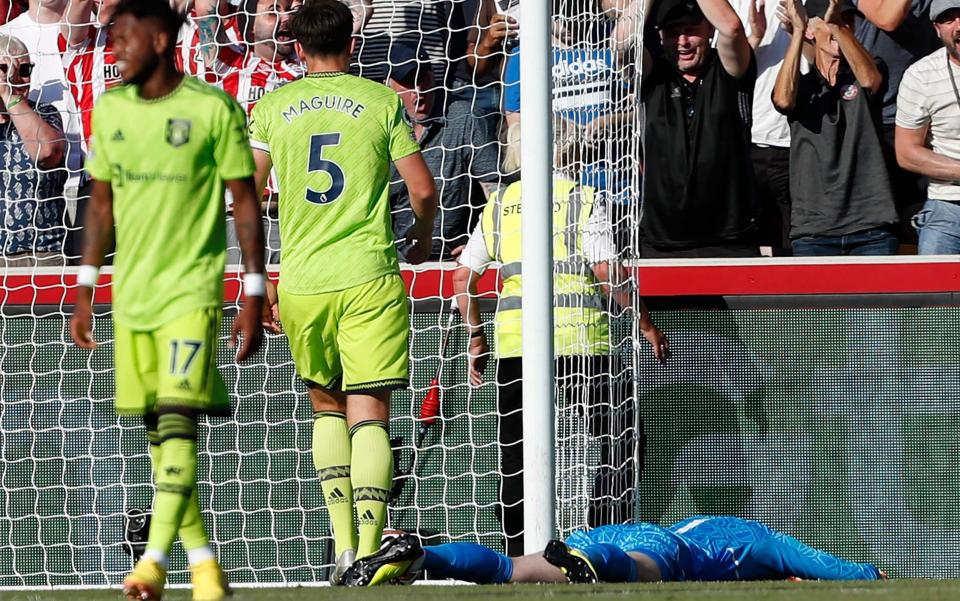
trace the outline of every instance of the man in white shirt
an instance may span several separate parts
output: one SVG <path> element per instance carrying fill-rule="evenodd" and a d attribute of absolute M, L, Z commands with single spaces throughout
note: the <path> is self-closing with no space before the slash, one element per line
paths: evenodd
<path fill-rule="evenodd" d="M 790 132 L 786 117 L 774 109 L 771 99 L 771 94 L 791 37 L 780 25 L 773 0 L 733 0 L 731 4 L 743 23 L 750 43 L 755 53 L 758 73 L 754 89 L 751 137 L 751 156 L 753 161 L 759 208 L 759 235 L 761 247 L 770 247 L 772 255 L 790 255 L 790 241 L 789 237 L 791 202 L 789 188 L 789 162 Z"/>
<path fill-rule="evenodd" d="M 925 57 L 908 68 L 901 82 L 897 103 L 895 143 L 897 159 L 902 168 L 927 176 L 929 180 L 927 199 L 922 208 L 913 218 L 913 225 L 919 232 L 919 254 L 960 254 L 960 87 L 960 47 L 960 0 L 934 0 L 930 9 L 930 18 L 944 47 Z"/>

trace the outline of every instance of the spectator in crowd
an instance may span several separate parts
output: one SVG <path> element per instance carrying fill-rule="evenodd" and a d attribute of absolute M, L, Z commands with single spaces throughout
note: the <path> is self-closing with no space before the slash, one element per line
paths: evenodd
<path fill-rule="evenodd" d="M 119 70 L 113 52 L 109 26 L 113 19 L 114 9 L 120 0 L 71 0 L 64 17 L 63 35 L 60 42 L 68 82 L 81 119 L 84 141 L 88 143 L 91 135 L 91 116 L 95 102 L 104 91 L 122 83 Z"/>
<path fill-rule="evenodd" d="M 424 50 L 418 48 L 416 37 L 395 39 L 390 54 L 390 74 L 386 82 L 401 98 L 424 159 L 436 182 L 441 205 L 434 224 L 433 245 L 430 256 L 431 260 L 450 260 L 458 248 L 463 246 L 484 205 L 485 193 L 498 182 L 499 148 L 493 124 L 490 119 L 473 117 L 471 102 L 454 101 L 444 109 L 437 105 L 436 85 L 430 59 Z M 404 259 L 410 248 L 405 236 L 414 219 L 407 190 L 393 166 L 390 195 L 395 239 L 400 241 L 399 253 Z"/>
<path fill-rule="evenodd" d="M 771 93 L 789 43 L 790 36 L 782 26 L 773 5 L 768 8 L 766 0 L 736 0 L 734 7 L 745 26 L 748 39 L 756 57 L 758 73 L 754 91 L 751 134 L 751 158 L 754 170 L 758 209 L 758 240 L 761 247 L 769 247 L 775 256 L 790 254 L 790 204 L 789 171 L 790 136 L 786 117 L 776 110 L 771 101 Z"/>
<path fill-rule="evenodd" d="M 200 48 L 206 68 L 207 80 L 220 86 L 240 103 L 249 115 L 258 100 L 266 93 L 302 76 L 303 71 L 294 49 L 294 41 L 290 32 L 289 23 L 293 13 L 292 0 L 257 0 L 251 25 L 252 41 L 250 45 L 231 41 L 224 19 L 217 8 L 227 5 L 225 0 L 199 0 L 195 2 L 196 19 L 200 40 Z"/>
<path fill-rule="evenodd" d="M 64 19 L 61 38 L 59 42 L 71 94 L 79 111 L 84 141 L 88 142 L 91 134 L 90 119 L 94 104 L 103 92 L 121 83 L 120 71 L 113 52 L 113 43 L 110 27 L 114 18 L 114 11 L 120 0 L 70 0 Z M 203 67 L 190 57 L 191 49 L 195 49 L 193 24 L 183 26 L 177 45 L 176 67 L 187 74 L 202 75 Z M 175 5 L 185 9 L 185 0 L 174 0 Z"/>
<path fill-rule="evenodd" d="M 641 223 L 643 257 L 688 257 L 757 256 L 755 195 L 750 150 L 750 104 L 758 67 L 742 24 L 727 0 L 663 0 L 655 16 L 663 54 L 659 56 L 656 48 L 644 47 L 641 91 L 646 119 L 645 125 L 644 208 Z M 716 48 L 712 48 L 709 41 L 716 34 Z"/>
<path fill-rule="evenodd" d="M 389 57 L 394 40 L 414 33 L 421 47 L 429 57 L 437 86 L 445 87 L 465 51 L 466 41 L 466 28 L 461 2 L 456 0 L 415 0 L 403 3 L 392 0 L 372 0 L 372 14 L 362 29 L 362 36 L 358 41 L 355 58 L 355 62 L 359 75 L 377 81 L 383 81 L 388 77 Z"/>
<path fill-rule="evenodd" d="M 68 0 L 30 0 L 27 10 L 0 27 L 0 33 L 11 35 L 21 40 L 30 51 L 33 69 L 29 99 L 39 105 L 51 105 L 58 110 L 62 125 L 61 130 L 67 141 L 64 165 L 69 173 L 64 185 L 70 214 L 76 215 L 76 202 L 82 182 L 83 157 L 82 130 L 76 105 L 70 92 L 58 41 Z M 79 247 L 71 252 L 69 240 L 66 245 L 70 254 L 79 255 Z M 74 226 L 73 231 L 79 232 Z"/>
<path fill-rule="evenodd" d="M 587 518 L 589 526 L 630 521 L 633 516 L 633 491 L 637 464 L 636 445 L 643 435 L 635 430 L 632 400 L 618 357 L 611 352 L 607 308 L 629 309 L 632 300 L 626 275 L 618 260 L 605 202 L 595 189 L 578 184 L 573 168 L 578 164 L 583 134 L 562 120 L 555 121 L 556 140 L 553 211 L 555 242 L 555 341 L 558 411 L 578 413 L 587 408 L 590 429 L 600 446 L 600 468 L 597 473 Z M 521 338 L 521 186 L 518 181 L 492 194 L 459 259 L 461 267 L 454 274 L 454 286 L 461 314 L 470 331 L 469 377 L 472 384 L 481 385 L 489 350 L 476 299 L 478 280 L 492 262 L 499 262 L 503 285 L 495 321 L 498 436 L 501 452 L 501 521 L 506 537 L 506 553 L 512 556 L 523 555 L 522 343 Z M 641 301 L 637 318 L 640 332 L 652 346 L 655 357 L 664 362 L 670 354 L 667 338 L 657 329 Z"/>
<path fill-rule="evenodd" d="M 773 91 L 773 104 L 788 117 L 791 129 L 790 174 L 792 205 L 791 230 L 794 254 L 799 256 L 860 255 L 890 255 L 896 253 L 898 242 L 891 228 L 898 221 L 893 195 L 884 160 L 879 110 L 882 99 L 883 76 L 875 61 L 857 40 L 853 32 L 855 6 L 848 0 L 807 0 L 806 8 L 797 0 L 785 0 L 785 10 L 792 27 L 791 41 Z M 800 66 L 805 39 L 812 39 L 814 44 L 813 68 L 801 76 Z"/>
<path fill-rule="evenodd" d="M 958 90 L 960 75 L 960 0 L 934 0 L 931 5 L 930 16 L 943 47 L 909 67 L 904 74 L 897 103 L 896 152 L 898 162 L 903 168 L 929 177 L 927 200 L 912 221 L 919 234 L 919 254 L 960 254 L 960 144 L 960 94 Z"/>
<path fill-rule="evenodd" d="M 490 115 L 500 111 L 502 94 L 500 84 L 506 51 L 512 48 L 518 37 L 518 22 L 515 15 L 519 13 L 519 5 L 515 6 L 511 12 L 509 6 L 502 10 L 496 0 L 475 0 L 472 9 L 466 9 L 465 15 L 472 25 L 468 28 L 464 61 L 460 62 L 455 73 L 453 87 L 455 98 L 473 103 L 473 112 L 478 115 Z"/>
<path fill-rule="evenodd" d="M 238 28 L 235 20 L 230 17 L 228 3 L 224 0 L 197 0 L 194 5 L 199 36 L 199 46 L 206 68 L 206 80 L 217 85 L 239 101 L 249 117 L 257 101 L 265 94 L 303 76 L 303 69 L 296 54 L 289 24 L 294 10 L 294 0 L 256 0 L 249 26 L 250 44 L 235 39 Z M 280 260 L 280 241 L 278 211 L 278 191 L 275 178 L 271 177 L 264 192 L 262 203 L 266 226 L 266 260 L 268 264 L 277 264 Z M 235 229 L 228 224 L 227 264 L 241 264 L 242 260 Z M 228 220 L 232 220 L 232 196 L 228 195 Z"/>
<path fill-rule="evenodd" d="M 33 63 L 27 46 L 14 36 L 0 33 L 0 128 L 2 135 L 0 154 L 0 189 L 3 193 L 0 209 L 0 241 L 4 268 L 40 265 L 63 265 L 63 253 L 65 203 L 63 197 L 65 174 L 62 168 L 66 148 L 59 111 L 50 104 L 34 102 L 28 98 Z"/>
<path fill-rule="evenodd" d="M 552 0 L 555 19 L 553 30 L 553 108 L 556 118 L 567 120 L 585 130 L 581 140 L 590 150 L 581 157 L 586 166 L 580 171 L 581 183 L 617 195 L 625 188 L 628 169 L 621 164 L 630 154 L 635 139 L 630 130 L 634 116 L 628 83 L 624 77 L 624 71 L 618 64 L 611 37 L 615 25 L 616 3 L 605 0 Z M 513 145 L 519 137 L 520 105 L 520 51 L 523 42 L 519 40 L 508 56 L 503 77 L 504 93 L 503 107 L 507 126 L 507 144 Z M 503 166 L 506 172 L 513 172 L 516 166 L 509 161 Z M 516 156 L 515 149 L 510 149 L 507 156 Z"/>
<path fill-rule="evenodd" d="M 880 59 L 885 69 L 885 83 L 882 108 L 883 141 L 889 175 L 901 222 L 897 232 L 902 242 L 914 242 L 916 234 L 909 226 L 909 218 L 920 209 L 926 194 L 926 179 L 899 166 L 897 162 L 894 147 L 898 92 L 902 76 L 908 67 L 937 48 L 938 41 L 929 17 L 929 13 L 932 0 L 853 0 L 859 12 L 855 28 L 855 35 L 870 55 Z"/>

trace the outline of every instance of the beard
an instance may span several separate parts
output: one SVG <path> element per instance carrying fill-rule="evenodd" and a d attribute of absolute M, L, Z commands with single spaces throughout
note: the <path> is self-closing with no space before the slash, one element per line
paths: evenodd
<path fill-rule="evenodd" d="M 960 63 L 960 48 L 958 48 L 958 40 L 951 39 L 944 41 L 945 46 L 948 56 L 954 60 L 955 62 Z"/>

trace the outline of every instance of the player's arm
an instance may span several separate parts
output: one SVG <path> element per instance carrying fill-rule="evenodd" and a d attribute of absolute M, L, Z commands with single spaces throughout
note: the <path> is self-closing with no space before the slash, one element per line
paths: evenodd
<path fill-rule="evenodd" d="M 255 147 L 253 151 L 254 160 L 256 165 L 255 180 L 255 191 L 261 198 L 267 184 L 272 167 L 272 159 L 270 153 Z"/>
<path fill-rule="evenodd" d="M 434 178 L 419 151 L 396 160 L 395 165 L 406 186 L 415 220 L 407 234 L 407 238 L 413 245 L 407 253 L 408 260 L 414 264 L 422 263 L 431 255 L 433 226 L 438 204 L 438 198 Z"/>
<path fill-rule="evenodd" d="M 269 137 L 266 125 L 268 121 L 263 114 L 264 104 L 259 102 L 248 121 L 248 132 L 255 166 L 254 179 L 255 197 L 261 199 L 268 181 L 272 167 L 272 160 L 269 148 Z M 263 312 L 261 317 L 263 327 L 272 333 L 280 333 L 280 320 L 276 285 L 269 280 L 269 276 L 265 272 L 265 291 Z"/>
<path fill-rule="evenodd" d="M 92 350 L 97 346 L 92 334 L 92 307 L 93 291 L 103 259 L 113 239 L 114 230 L 113 209 L 113 198 L 111 182 L 93 179 L 90 199 L 86 209 L 84 222 L 82 262 L 77 275 L 78 290 L 70 325 L 71 336 L 75 344 L 81 348 Z"/>
<path fill-rule="evenodd" d="M 235 321 L 232 336 L 232 344 L 236 345 L 240 331 L 244 334 L 243 343 L 236 355 L 237 361 L 242 361 L 256 352 L 261 342 L 262 332 L 261 326 L 265 310 L 264 296 L 266 292 L 265 286 L 264 239 L 261 211 L 255 188 L 254 177 L 228 180 L 225 182 L 233 197 L 233 214 L 237 237 L 244 261 L 245 273 L 244 280 L 245 298 L 243 309 Z"/>

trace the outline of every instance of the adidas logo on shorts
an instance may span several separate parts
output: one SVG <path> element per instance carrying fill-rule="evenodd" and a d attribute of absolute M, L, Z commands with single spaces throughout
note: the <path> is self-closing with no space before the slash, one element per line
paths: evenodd
<path fill-rule="evenodd" d="M 177 388 L 179 390 L 191 391 L 192 389 L 190 382 L 186 379 L 185 379 L 178 383 Z"/>

